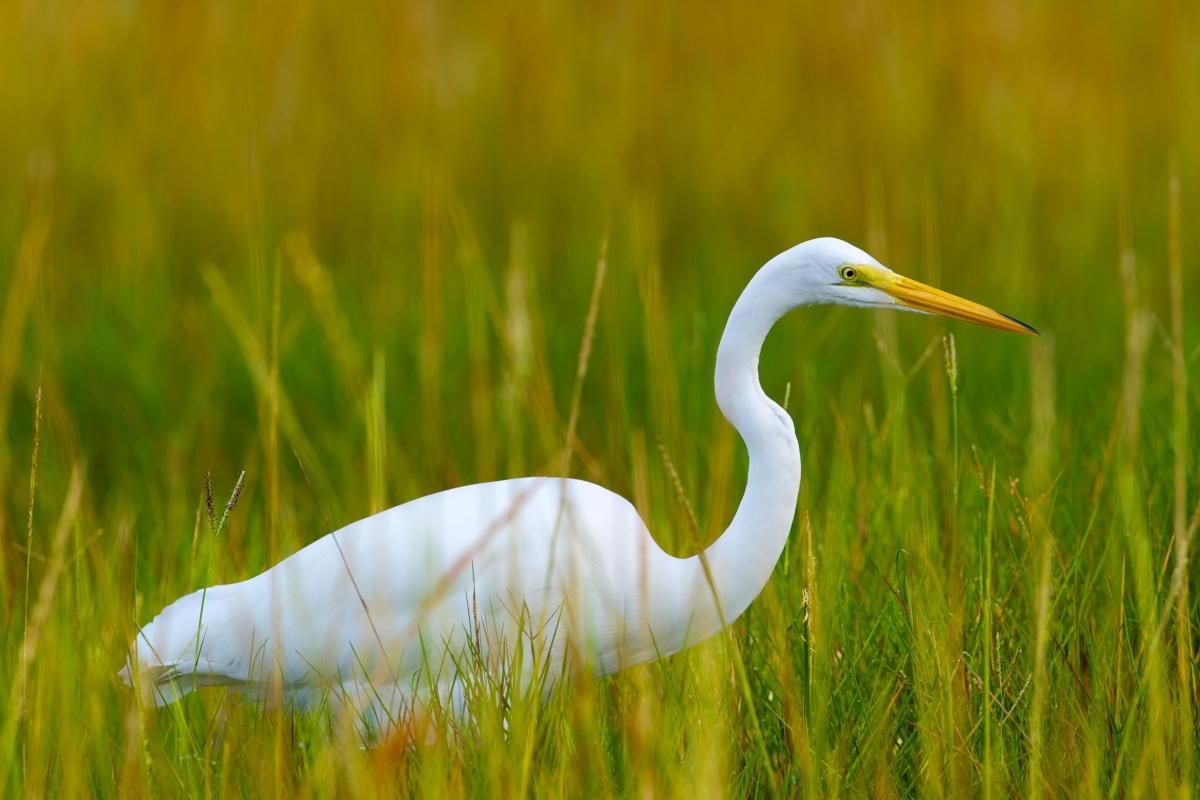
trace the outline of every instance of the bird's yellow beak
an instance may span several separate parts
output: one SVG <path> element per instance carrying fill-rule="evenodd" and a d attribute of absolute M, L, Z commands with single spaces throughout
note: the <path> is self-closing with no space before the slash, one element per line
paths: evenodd
<path fill-rule="evenodd" d="M 952 318 L 1002 330 L 1039 336 L 1037 329 L 1012 317 L 971 301 L 903 276 L 867 265 L 854 265 L 854 280 L 846 282 L 870 286 L 886 293 L 902 305 L 928 313 Z"/>

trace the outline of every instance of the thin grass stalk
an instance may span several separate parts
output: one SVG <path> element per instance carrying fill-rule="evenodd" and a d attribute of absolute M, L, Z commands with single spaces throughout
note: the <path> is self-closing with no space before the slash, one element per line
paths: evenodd
<path fill-rule="evenodd" d="M 751 689 L 743 655 L 732 629 L 725 619 L 709 564 L 700 539 L 699 524 L 678 473 L 664 445 L 660 441 L 660 451 L 674 487 L 677 498 L 684 510 L 694 546 L 697 550 L 705 579 L 713 597 L 728 653 L 733 660 L 736 677 L 751 725 L 751 731 L 756 747 L 756 751 L 772 794 L 777 794 L 779 789 Z"/>
<path fill-rule="evenodd" d="M 1121 433 L 1115 466 L 1119 523 L 1124 535 L 1132 576 L 1132 588 L 1139 638 L 1136 654 L 1139 678 L 1122 714 L 1123 724 L 1109 794 L 1111 798 L 1123 784 L 1120 780 L 1127 756 L 1134 752 L 1131 777 L 1134 786 L 1146 791 L 1152 786 L 1161 792 L 1170 781 L 1167 734 L 1171 727 L 1149 722 L 1165 719 L 1167 699 L 1162 659 L 1162 645 L 1157 622 L 1159 615 L 1152 550 L 1143 502 L 1139 453 L 1142 408 L 1145 383 L 1145 360 L 1153 324 L 1152 314 L 1142 307 L 1135 259 L 1128 233 L 1128 218 L 1126 214 L 1122 228 L 1121 273 L 1126 314 L 1125 358 L 1122 379 L 1121 412 Z M 1148 713 L 1141 717 L 1133 716 L 1145 703 Z"/>
<path fill-rule="evenodd" d="M 77 518 L 84 486 L 82 467 L 77 464 L 73 466 L 63 506 L 58 519 L 47 556 L 47 566 L 40 585 L 34 606 L 25 624 L 21 647 L 17 656 L 16 680 L 12 682 L 3 728 L 0 732 L 0 789 L 8 787 L 12 767 L 19 762 L 24 771 L 24 758 L 14 759 L 14 752 L 23 726 L 22 696 L 27 693 L 28 681 L 52 609 L 65 561 L 66 544 Z M 17 777 L 23 785 L 27 772 Z"/>
<path fill-rule="evenodd" d="M 22 644 L 22 651 L 28 646 L 31 574 L 31 559 L 33 551 L 34 513 L 35 512 L 42 409 L 42 389 L 40 382 L 36 394 L 28 498 L 27 525 L 25 545 L 24 586 Z M 22 734 L 25 725 L 27 703 L 25 682 L 28 676 L 23 672 L 20 676 L 18 710 Z M 25 749 L 22 748 L 22 776 L 27 768 Z M 4 570 L 4 565 L 0 562 L 0 571 Z M 0 780 L 0 788 L 4 787 L 4 782 Z"/>
<path fill-rule="evenodd" d="M 1032 800 L 1039 800 L 1043 795 L 1043 765 L 1045 749 L 1045 705 L 1049 688 L 1047 664 L 1047 655 L 1050 627 L 1050 613 L 1052 597 L 1052 563 L 1053 541 L 1048 534 L 1042 541 L 1041 565 L 1036 595 L 1036 621 L 1035 650 L 1032 680 L 1033 686 L 1029 725 L 1030 747 L 1027 796 Z"/>
<path fill-rule="evenodd" d="M 362 396 L 367 380 L 360 352 L 354 340 L 349 323 L 342 311 L 332 279 L 314 252 L 308 239 L 300 233 L 293 233 L 286 238 L 285 249 L 291 263 L 293 275 L 306 295 L 323 333 L 343 385 L 349 396 L 355 398 Z"/>
<path fill-rule="evenodd" d="M 995 467 L 993 464 L 988 479 L 986 521 L 984 530 L 983 555 L 981 566 L 981 585 L 983 596 L 983 637 L 984 659 L 982 682 L 983 686 L 983 720 L 984 742 L 982 786 L 985 800 L 992 800 L 996 776 L 996 767 L 993 757 L 993 707 L 992 690 L 993 668 L 993 615 L 994 611 L 992 590 L 993 584 L 992 542 L 993 538 L 995 502 Z"/>
<path fill-rule="evenodd" d="M 386 384 L 385 361 L 382 349 L 376 348 L 374 353 L 370 391 L 365 400 L 366 410 L 364 416 L 366 429 L 369 511 L 372 515 L 387 508 L 386 485 L 387 437 L 386 430 Z"/>
<path fill-rule="evenodd" d="M 10 399 L 24 355 L 23 338 L 27 320 L 35 298 L 39 278 L 45 259 L 45 253 L 50 231 L 50 223 L 46 188 L 39 185 L 29 220 L 21 237 L 15 268 L 6 291 L 3 314 L 0 318 L 0 437 L 7 436 Z M 0 447 L 0 483 L 6 483 L 10 454 L 8 447 Z"/>
<path fill-rule="evenodd" d="M 803 725 L 800 747 L 803 758 L 806 793 L 808 797 L 819 797 L 821 793 L 820 768 L 821 760 L 816 749 L 818 743 L 823 741 L 822 730 L 816 727 L 824 718 L 823 713 L 819 720 L 814 720 L 812 700 L 824 684 L 817 684 L 817 669 L 823 667 L 823 661 L 818 661 L 819 648 L 823 647 L 824 637 L 822 628 L 823 610 L 817 576 L 817 558 L 814 546 L 813 530 L 810 516 L 806 514 L 804 518 L 804 598 L 806 602 L 804 655 L 806 660 L 805 670 L 806 680 L 802 719 Z"/>
<path fill-rule="evenodd" d="M 225 276 L 210 263 L 202 267 L 202 276 L 210 291 L 215 306 L 228 325 L 236 341 L 259 398 L 265 408 L 273 408 L 280 429 L 292 446 L 314 487 L 314 493 L 318 499 L 334 496 L 327 473 L 297 418 L 292 403 L 277 378 L 273 376 L 271 358 L 243 312 Z"/>
<path fill-rule="evenodd" d="M 1195 736 L 1193 701 L 1195 684 L 1192 651 L 1192 621 L 1188 612 L 1190 540 L 1187 488 L 1189 453 L 1188 377 L 1184 333 L 1184 298 L 1180 224 L 1180 182 L 1178 157 L 1173 153 L 1169 167 L 1168 190 L 1168 267 L 1172 363 L 1174 480 L 1173 496 L 1174 546 L 1175 563 L 1171 590 L 1176 597 L 1176 628 L 1175 632 L 1178 706 L 1178 733 L 1179 797 L 1191 798 L 1194 790 Z"/>
<path fill-rule="evenodd" d="M 446 192 L 443 180 L 432 168 L 426 180 L 421 212 L 421 233 L 419 247 L 421 315 L 416 345 L 420 388 L 423 442 L 425 447 L 434 450 L 440 448 L 442 433 L 445 429 L 442 393 L 443 389 L 442 378 L 445 353 L 444 255 L 446 235 Z"/>
<path fill-rule="evenodd" d="M 959 513 L 960 473 L 959 423 L 958 406 L 958 364 L 955 338 L 953 333 L 943 336 L 944 362 L 951 398 L 951 438 L 952 460 L 952 506 L 949 518 L 952 526 L 950 533 L 952 537 L 956 533 Z"/>

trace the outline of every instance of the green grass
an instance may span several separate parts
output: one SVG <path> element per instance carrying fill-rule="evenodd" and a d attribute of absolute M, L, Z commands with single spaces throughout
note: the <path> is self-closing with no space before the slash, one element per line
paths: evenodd
<path fill-rule="evenodd" d="M 0 9 L 0 607 L 0 793 L 13 796 L 446 795 L 1193 797 L 1199 785 L 1200 585 L 1186 548 L 1197 527 L 1200 384 L 1200 147 L 1200 11 L 1187 4 L 1088 7 L 1036 3 L 931 9 L 904 1 L 872 6 L 773 6 L 749 12 L 653 4 L 607 7 L 367 4 L 358 12 L 316 4 L 200 6 L 10 4 Z M 720 533 L 740 498 L 746 455 L 712 401 L 712 362 L 725 315 L 755 268 L 779 250 L 817 234 L 846 237 L 900 271 L 1023 318 L 1046 333 L 1035 340 L 913 316 L 810 309 L 784 320 L 766 345 L 761 378 L 795 417 L 805 470 L 795 532 L 770 584 L 729 636 L 601 681 L 579 678 L 543 703 L 481 678 L 471 727 L 435 714 L 438 737 L 419 748 L 362 750 L 312 717 L 294 717 L 209 689 L 167 710 L 144 709 L 114 676 L 135 629 L 171 600 L 206 583 L 242 580 L 338 525 L 431 491 L 474 481 L 560 471 L 570 441 L 569 471 L 631 497 L 667 549 L 683 554 Z M 206 520 L 204 477 L 211 472 L 217 512 L 245 469 L 245 487 L 219 535 Z M 577 374 L 598 259 L 608 247 L 586 375 Z"/>

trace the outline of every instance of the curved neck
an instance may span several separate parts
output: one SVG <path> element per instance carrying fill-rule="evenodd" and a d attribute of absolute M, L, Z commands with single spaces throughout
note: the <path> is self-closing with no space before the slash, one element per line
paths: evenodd
<path fill-rule="evenodd" d="M 726 325 L 717 353 L 715 384 L 718 406 L 744 441 L 750 459 L 746 487 L 738 508 L 726 531 L 704 551 L 707 573 L 699 555 L 687 560 L 698 573 L 699 587 L 693 582 L 691 642 L 706 638 L 737 618 L 762 591 L 786 545 L 795 512 L 800 482 L 800 454 L 791 417 L 765 394 L 759 382 L 758 368 L 761 346 L 774 323 L 789 310 L 776 287 L 771 263 L 758 272 L 738 299 Z"/>

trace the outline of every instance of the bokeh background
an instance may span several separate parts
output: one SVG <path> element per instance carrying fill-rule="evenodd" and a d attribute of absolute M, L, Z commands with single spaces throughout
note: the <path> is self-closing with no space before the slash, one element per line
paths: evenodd
<path fill-rule="evenodd" d="M 13 688 L 0 739 L 6 791 L 252 792 L 266 775 L 291 792 L 537 792 L 933 795 L 1195 790 L 1196 569 L 1180 557 L 1197 494 L 1200 105 L 1200 7 L 1193 3 L 491 3 L 8 3 L 0 8 L 0 568 L 4 684 Z M 462 483 L 558 470 L 597 260 L 607 264 L 570 471 L 633 497 L 668 550 L 683 554 L 721 531 L 739 497 L 745 457 L 710 396 L 713 355 L 727 311 L 756 267 L 781 249 L 819 234 L 845 237 L 899 271 L 1022 317 L 1046 333 L 1035 341 L 918 318 L 811 309 L 783 322 L 763 355 L 763 385 L 794 414 L 806 467 L 796 537 L 766 595 L 726 642 L 555 701 L 574 711 L 395 761 L 300 741 L 283 716 L 264 723 L 226 698 L 194 697 L 174 716 L 141 709 L 112 677 L 136 624 L 203 583 L 241 580 L 332 528 L 413 497 Z M 201 523 L 206 473 L 221 504 L 244 468 L 245 488 L 220 537 Z M 662 454 L 677 468 L 701 526 L 691 535 Z M 750 686 L 729 684 L 730 652 L 747 661 Z M 948 376 L 945 333 L 954 333 L 955 392 Z"/>

